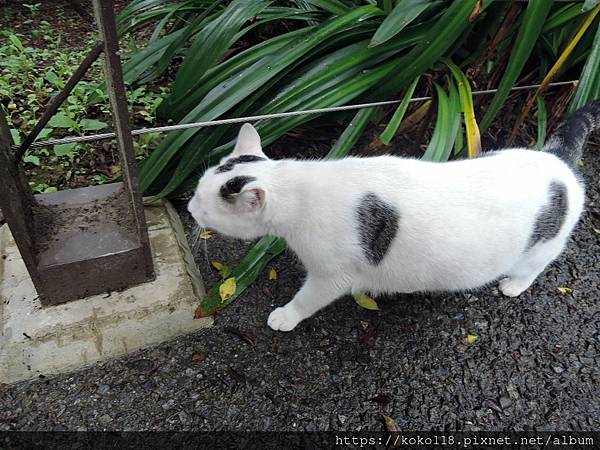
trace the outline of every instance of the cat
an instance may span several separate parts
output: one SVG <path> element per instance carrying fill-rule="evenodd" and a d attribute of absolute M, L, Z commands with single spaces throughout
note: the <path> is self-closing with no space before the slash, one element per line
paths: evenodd
<path fill-rule="evenodd" d="M 402 293 L 473 290 L 500 279 L 498 288 L 506 296 L 515 297 L 525 291 L 542 271 L 561 253 L 584 208 L 584 186 L 576 171 L 589 133 L 600 126 L 600 100 L 577 111 L 556 130 L 541 151 L 518 148 L 489 152 L 478 158 L 438 163 L 392 156 L 352 157 L 335 160 L 270 160 L 263 152 L 259 135 L 251 124 L 241 126 L 233 153 L 203 174 L 187 208 L 199 225 L 233 237 L 250 239 L 269 234 L 284 238 L 303 263 L 308 273 L 304 284 L 289 303 L 272 311 L 267 320 L 273 330 L 288 331 L 339 297 L 349 293 Z"/>

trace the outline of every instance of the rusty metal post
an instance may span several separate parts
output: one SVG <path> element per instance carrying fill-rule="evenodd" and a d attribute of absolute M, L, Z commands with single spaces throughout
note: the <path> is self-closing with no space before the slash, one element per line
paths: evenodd
<path fill-rule="evenodd" d="M 136 160 L 129 118 L 128 104 L 126 94 L 119 51 L 118 37 L 114 7 L 114 0 L 93 0 L 95 17 L 100 31 L 100 39 L 104 44 L 104 69 L 106 85 L 109 96 L 112 112 L 113 122 L 117 138 L 125 190 L 128 198 L 130 209 L 136 223 L 137 234 L 142 247 L 146 269 L 148 276 L 153 276 L 152 256 L 147 231 L 143 207 L 142 195 L 139 189 L 139 183 Z"/>

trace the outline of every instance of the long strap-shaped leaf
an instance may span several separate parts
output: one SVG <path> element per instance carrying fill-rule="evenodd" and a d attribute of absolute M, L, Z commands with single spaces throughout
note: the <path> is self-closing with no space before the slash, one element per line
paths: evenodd
<path fill-rule="evenodd" d="M 230 276 L 236 279 L 236 288 L 234 294 L 226 300 L 222 300 L 219 291 L 221 283 L 213 286 L 204 299 L 202 299 L 196 313 L 196 318 L 211 315 L 233 301 L 237 297 L 257 278 L 268 262 L 283 251 L 286 246 L 285 240 L 271 236 L 265 236 L 254 246 L 238 266 L 233 269 Z M 346 128 L 326 157 L 328 159 L 340 158 L 346 156 L 364 130 L 377 108 L 367 108 L 359 111 Z"/>
<path fill-rule="evenodd" d="M 422 159 L 428 161 L 444 162 L 448 160 L 460 126 L 460 104 L 459 95 L 454 83 L 450 83 L 450 95 L 448 96 L 436 82 L 434 85 L 437 93 L 438 107 L 438 112 L 434 131 L 430 142 Z"/>
<path fill-rule="evenodd" d="M 481 132 L 485 131 L 489 126 L 504 103 L 509 94 L 510 90 L 515 84 L 523 68 L 535 46 L 537 40 L 540 34 L 547 16 L 555 0 L 530 0 L 523 18 L 506 70 L 495 95 L 480 125 Z"/>
<path fill-rule="evenodd" d="M 600 11 L 600 4 L 592 10 L 575 35 L 565 48 L 555 63 L 545 76 L 542 82 L 534 94 L 530 95 L 517 121 L 514 126 L 508 141 L 509 145 L 513 143 L 519 129 L 531 110 L 536 99 L 547 87 L 559 71 L 563 68 L 565 63 L 597 15 Z"/>
<path fill-rule="evenodd" d="M 470 84 L 465 74 L 451 61 L 445 58 L 444 62 L 450 69 L 458 85 L 458 89 L 460 96 L 461 107 L 464 117 L 465 125 L 467 136 L 467 157 L 472 158 L 478 156 L 481 150 L 481 140 L 478 125 L 475 116 L 472 92 Z"/>
<path fill-rule="evenodd" d="M 432 0 L 400 0 L 381 24 L 374 35 L 369 45 L 372 47 L 382 44 L 398 34 L 410 23 L 420 15 L 426 9 L 433 4 L 439 2 Z"/>
<path fill-rule="evenodd" d="M 171 95 L 166 101 L 166 105 L 173 106 L 183 99 L 198 86 L 197 81 L 225 52 L 231 45 L 234 38 L 243 24 L 252 18 L 268 5 L 270 1 L 261 0 L 257 1 L 235 0 L 228 5 L 225 11 L 200 31 L 189 50 L 183 63 L 179 69 L 173 85 L 173 91 Z"/>
<path fill-rule="evenodd" d="M 579 78 L 579 82 L 574 96 L 569 106 L 569 112 L 575 111 L 591 101 L 600 97 L 600 25 L 599 23 L 591 50 L 588 57 L 583 70 Z"/>
<path fill-rule="evenodd" d="M 258 89 L 299 58 L 316 46 L 323 40 L 349 25 L 363 18 L 381 14 L 378 8 L 369 5 L 351 10 L 348 14 L 329 21 L 318 28 L 312 35 L 298 42 L 287 51 L 263 59 L 244 71 L 241 76 L 237 77 L 224 87 L 211 91 L 211 95 L 207 95 L 201 103 L 182 120 L 183 123 L 212 120 L 224 113 L 243 100 L 250 94 Z M 142 190 L 146 191 L 166 167 L 172 158 L 190 138 L 196 134 L 198 130 L 187 130 L 182 132 L 175 132 L 166 137 L 145 162 L 140 171 L 140 185 Z"/>

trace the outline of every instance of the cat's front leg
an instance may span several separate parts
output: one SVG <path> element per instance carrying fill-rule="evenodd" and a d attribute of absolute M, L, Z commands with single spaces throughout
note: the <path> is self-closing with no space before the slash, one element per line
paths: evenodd
<path fill-rule="evenodd" d="M 349 287 L 331 278 L 327 278 L 320 276 L 316 276 L 309 273 L 304 284 L 291 301 L 284 306 L 276 309 L 271 312 L 267 322 L 270 328 L 277 331 L 290 331 L 295 328 L 298 323 L 311 316 L 319 310 L 326 306 L 342 295 L 349 291 Z"/>

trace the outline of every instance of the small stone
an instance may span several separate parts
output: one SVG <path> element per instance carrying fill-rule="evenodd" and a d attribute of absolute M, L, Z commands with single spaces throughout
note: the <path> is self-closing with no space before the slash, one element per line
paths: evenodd
<path fill-rule="evenodd" d="M 113 418 L 109 415 L 108 414 L 104 414 L 99 418 L 99 422 L 104 423 L 102 424 L 107 424 L 111 422 L 112 422 Z"/>
<path fill-rule="evenodd" d="M 504 396 L 499 398 L 499 403 L 502 409 L 506 409 L 513 405 L 513 401 L 508 397 Z"/>
<path fill-rule="evenodd" d="M 555 373 L 559 374 L 563 372 L 564 372 L 564 368 L 560 366 L 553 366 L 552 368 Z"/>
<path fill-rule="evenodd" d="M 111 387 L 105 384 L 102 384 L 98 386 L 97 393 L 101 395 L 104 395 L 108 393 Z"/>
<path fill-rule="evenodd" d="M 161 405 L 162 407 L 165 411 L 170 409 L 174 406 L 175 402 L 175 400 L 171 399 Z"/>
<path fill-rule="evenodd" d="M 338 415 L 338 419 L 342 425 L 343 424 L 346 422 L 347 418 L 347 416 L 343 415 Z"/>

